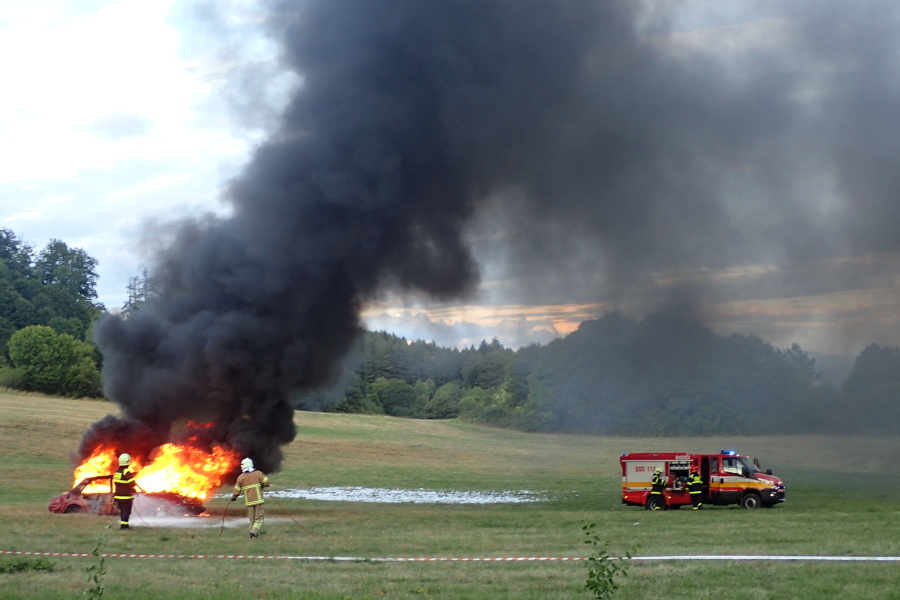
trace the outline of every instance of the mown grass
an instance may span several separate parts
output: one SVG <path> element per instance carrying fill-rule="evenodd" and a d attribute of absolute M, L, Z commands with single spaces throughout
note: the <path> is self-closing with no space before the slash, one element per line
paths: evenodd
<path fill-rule="evenodd" d="M 452 421 L 430 422 L 367 416 L 297 412 L 298 438 L 285 449 L 284 469 L 271 475 L 275 490 L 319 486 L 363 486 L 410 489 L 505 491 L 533 490 L 548 498 L 546 502 L 493 505 L 375 504 L 282 499 L 268 504 L 268 519 L 261 540 L 247 540 L 242 512 L 221 495 L 208 502 L 210 517 L 198 519 L 191 528 L 163 527 L 138 514 L 130 533 L 107 528 L 116 519 L 79 515 L 52 515 L 46 502 L 72 485 L 70 455 L 89 426 L 117 408 L 104 402 L 0 393 L 0 478 L 0 551 L 90 553 L 101 539 L 104 553 L 361 557 L 585 557 L 590 549 L 583 544 L 582 523 L 594 522 L 614 553 L 636 548 L 639 556 L 702 554 L 851 555 L 900 555 L 900 445 L 896 439 L 809 436 L 681 439 L 647 439 L 521 434 Z M 107 598 L 169 599 L 238 597 L 331 599 L 500 598 L 555 600 L 592 597 L 584 588 L 586 568 L 582 562 L 462 563 L 313 562 L 269 559 L 109 559 L 105 563 L 104 591 Z M 900 563 L 726 562 L 636 562 L 617 596 L 624 599 L 658 598 L 899 598 Z M 771 510 L 746 511 L 736 508 L 652 513 L 620 505 L 618 456 L 623 452 L 646 450 L 717 451 L 730 446 L 757 457 L 788 483 L 788 502 Z M 0 576 L 0 598 L 78 598 L 89 586 L 86 570 L 95 558 L 53 557 L 53 571 L 24 569 Z"/>

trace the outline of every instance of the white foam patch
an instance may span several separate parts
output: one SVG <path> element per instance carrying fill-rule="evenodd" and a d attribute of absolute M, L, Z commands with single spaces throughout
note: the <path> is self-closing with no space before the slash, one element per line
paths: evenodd
<path fill-rule="evenodd" d="M 429 490 L 425 489 L 410 490 L 358 487 L 312 487 L 314 488 L 283 490 L 267 492 L 266 495 L 278 498 L 306 499 L 328 501 L 383 503 L 440 504 L 491 504 L 536 502 L 546 500 L 535 492 L 525 490 L 492 492 L 486 491 Z"/>

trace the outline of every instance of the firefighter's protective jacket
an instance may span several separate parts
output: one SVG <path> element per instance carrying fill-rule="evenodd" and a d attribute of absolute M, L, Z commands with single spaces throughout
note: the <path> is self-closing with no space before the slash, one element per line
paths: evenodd
<path fill-rule="evenodd" d="M 243 493 L 246 506 L 250 506 L 264 503 L 262 488 L 269 487 L 270 483 L 268 477 L 260 471 L 255 470 L 248 472 L 242 472 L 237 479 L 235 485 L 233 492 L 233 500 L 236 500 L 239 495 Z"/>
<path fill-rule="evenodd" d="M 661 493 L 665 490 L 666 486 L 666 480 L 663 475 L 658 473 L 654 473 L 652 480 L 652 493 Z"/>
<path fill-rule="evenodd" d="M 689 493 L 694 494 L 702 492 L 702 480 L 698 473 L 692 472 L 687 483 Z"/>
<path fill-rule="evenodd" d="M 130 500 L 134 498 L 135 484 L 135 475 L 130 466 L 120 466 L 113 475 L 114 491 L 114 500 Z"/>

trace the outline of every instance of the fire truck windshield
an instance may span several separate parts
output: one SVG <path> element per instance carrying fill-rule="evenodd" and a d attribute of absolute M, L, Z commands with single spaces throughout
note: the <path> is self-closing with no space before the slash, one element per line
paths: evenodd
<path fill-rule="evenodd" d="M 737 456 L 722 456 L 722 468 L 724 472 L 749 477 L 756 473 L 762 472 L 750 460 L 745 457 Z"/>

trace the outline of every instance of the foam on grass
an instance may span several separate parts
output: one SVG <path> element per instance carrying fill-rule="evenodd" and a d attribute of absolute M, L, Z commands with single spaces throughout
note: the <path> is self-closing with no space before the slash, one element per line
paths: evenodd
<path fill-rule="evenodd" d="M 266 494 L 279 498 L 285 498 L 351 502 L 432 504 L 489 504 L 535 502 L 546 499 L 534 492 L 525 490 L 513 491 L 469 491 L 417 489 L 413 490 L 358 487 L 314 487 L 312 488 L 272 491 Z"/>

